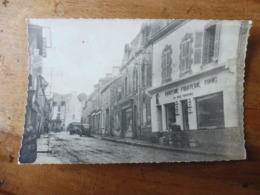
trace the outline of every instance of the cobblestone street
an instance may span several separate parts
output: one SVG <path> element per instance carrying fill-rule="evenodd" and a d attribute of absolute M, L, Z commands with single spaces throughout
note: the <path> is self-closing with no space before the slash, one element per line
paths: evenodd
<path fill-rule="evenodd" d="M 158 149 L 139 147 L 141 146 L 133 146 L 104 140 L 98 137 L 81 137 L 78 135 L 69 135 L 69 132 L 62 132 L 58 133 L 54 133 L 50 134 L 48 138 L 44 137 L 38 140 L 38 143 L 44 139 L 48 139 L 45 144 L 49 144 L 48 151 L 44 152 L 39 150 L 37 159 L 45 159 L 45 163 L 55 163 L 57 164 L 62 163 L 66 164 L 77 163 L 126 163 L 149 162 L 177 162 L 181 161 L 204 160 L 216 160 L 216 156 L 209 156 L 193 154 L 177 152 L 167 151 Z M 38 148 L 46 148 L 46 146 L 39 146 L 38 144 Z"/>

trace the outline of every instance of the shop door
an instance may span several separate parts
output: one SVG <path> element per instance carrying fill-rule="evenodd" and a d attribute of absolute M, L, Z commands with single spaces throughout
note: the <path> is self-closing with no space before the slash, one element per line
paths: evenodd
<path fill-rule="evenodd" d="M 175 103 L 172 103 L 165 105 L 166 113 L 166 123 L 167 127 L 165 128 L 170 129 L 170 124 L 172 123 L 176 123 L 176 119 L 175 108 Z"/>
<path fill-rule="evenodd" d="M 127 137 L 132 138 L 133 136 L 133 131 L 132 127 L 133 129 L 132 113 L 132 108 L 128 108 L 128 109 L 123 110 L 123 116 L 122 120 L 124 133 L 125 137 Z"/>
<path fill-rule="evenodd" d="M 189 130 L 189 125 L 188 110 L 188 104 L 187 100 L 183 100 L 181 101 L 182 107 L 182 111 L 183 125 L 183 129 L 185 130 Z"/>

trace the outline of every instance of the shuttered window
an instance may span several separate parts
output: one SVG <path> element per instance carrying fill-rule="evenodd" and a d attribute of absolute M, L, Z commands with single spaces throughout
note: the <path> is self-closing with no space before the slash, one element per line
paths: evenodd
<path fill-rule="evenodd" d="M 217 22 L 205 28 L 204 36 L 203 53 L 203 57 L 202 61 L 203 65 L 205 65 L 212 62 L 216 62 L 218 59 L 219 52 L 219 48 L 220 30 L 221 26 L 219 22 Z"/>
<path fill-rule="evenodd" d="M 202 58 L 203 42 L 203 32 L 196 32 L 195 35 L 195 40 L 194 55 L 194 64 L 201 64 L 202 62 Z"/>
<path fill-rule="evenodd" d="M 164 83 L 168 82 L 172 80 L 171 76 L 172 70 L 172 66 L 171 68 L 172 64 L 171 53 L 172 53 L 171 46 L 169 46 L 167 45 L 164 49 L 162 55 L 162 83 Z"/>
<path fill-rule="evenodd" d="M 187 72 L 191 70 L 192 59 L 191 57 L 192 53 L 192 49 L 191 47 L 193 39 L 191 33 L 186 33 L 184 37 L 182 38 L 180 46 L 180 73 L 182 74 Z"/>

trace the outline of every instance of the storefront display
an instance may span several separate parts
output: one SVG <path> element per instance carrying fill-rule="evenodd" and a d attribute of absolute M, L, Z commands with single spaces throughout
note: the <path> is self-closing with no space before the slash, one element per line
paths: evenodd
<path fill-rule="evenodd" d="M 223 93 L 221 92 L 217 93 L 208 95 L 201 97 L 196 98 L 197 117 L 198 129 L 209 129 L 224 128 L 224 118 L 223 99 Z"/>

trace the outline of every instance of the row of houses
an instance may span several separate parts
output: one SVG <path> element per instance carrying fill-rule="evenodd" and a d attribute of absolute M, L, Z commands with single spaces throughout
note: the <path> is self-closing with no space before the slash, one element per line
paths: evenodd
<path fill-rule="evenodd" d="M 43 71 L 42 73 L 43 65 L 43 60 L 46 56 L 46 40 L 43 36 L 43 28 L 37 25 L 29 24 L 28 23 L 29 41 L 29 60 L 30 58 L 29 74 L 28 81 L 29 79 L 28 88 L 28 96 L 26 109 L 25 126 L 25 130 L 28 128 L 32 128 L 36 132 L 37 136 L 45 132 L 47 127 L 50 116 L 51 108 L 49 102 L 45 93 L 48 83 L 43 76 Z"/>
<path fill-rule="evenodd" d="M 65 94 L 53 93 L 51 98 L 49 100 L 51 107 L 50 128 L 51 131 L 56 132 L 63 131 L 67 130 L 68 125 L 73 122 L 77 122 L 80 123 L 81 121 L 81 114 L 82 106 L 81 102 L 84 101 L 80 97 L 81 94 L 78 95 L 75 91 L 71 93 Z"/>
<path fill-rule="evenodd" d="M 241 47 L 245 46 L 247 33 L 243 21 L 235 21 L 174 20 L 152 20 L 143 24 L 139 32 L 130 44 L 125 44 L 123 60 L 121 66 L 114 69 L 119 70 L 119 74 L 113 74 L 99 80 L 99 83 L 95 85 L 95 89 L 88 98 L 84 106 L 82 120 L 90 124 L 94 133 L 138 139 L 149 139 L 154 135 L 161 135 L 160 132 L 172 132 L 176 130 L 187 134 L 189 139 L 201 143 L 213 142 L 217 144 L 226 143 L 227 139 L 239 132 L 238 127 L 242 124 L 239 120 L 241 113 L 239 109 L 243 103 L 237 86 L 242 84 L 238 76 L 242 58 Z"/>
<path fill-rule="evenodd" d="M 29 45 L 28 51 L 29 55 L 29 69 L 28 84 L 28 95 L 26 109 L 24 131 L 21 150 L 19 160 L 22 163 L 29 163 L 35 161 L 37 154 L 37 138 L 39 138 L 41 134 L 48 133 L 49 127 L 49 123 L 51 112 L 51 106 L 47 97 L 45 91 L 48 85 L 48 83 L 43 76 L 43 60 L 46 56 L 46 39 L 43 35 L 43 28 L 39 26 L 28 23 Z"/>

